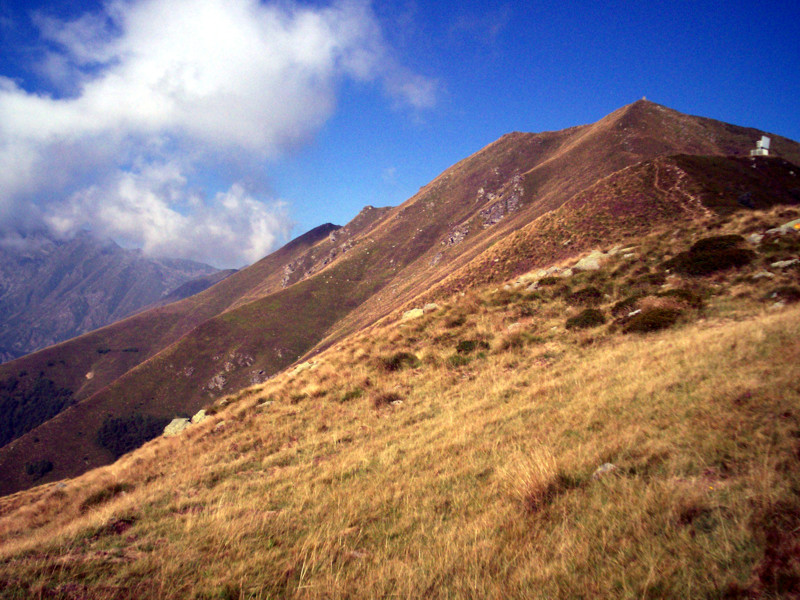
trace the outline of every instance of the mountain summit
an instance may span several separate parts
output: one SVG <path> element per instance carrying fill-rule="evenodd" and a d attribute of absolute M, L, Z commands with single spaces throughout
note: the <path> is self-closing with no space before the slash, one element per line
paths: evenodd
<path fill-rule="evenodd" d="M 800 162 L 800 144 L 770 133 L 776 156 L 750 163 L 749 151 L 764 132 L 683 114 L 650 102 L 639 100 L 594 123 L 556 132 L 508 134 L 445 171 L 402 205 L 392 208 L 367 207 L 344 228 L 326 224 L 300 237 L 269 256 L 195 296 L 147 312 L 1 366 L 2 402 L 39 416 L 10 429 L 0 453 L 0 492 L 7 493 L 57 478 L 70 477 L 113 460 L 119 453 L 100 432 L 131 433 L 134 442 L 144 441 L 174 416 L 191 414 L 224 395 L 264 381 L 289 366 L 424 300 L 436 300 L 478 284 L 500 281 L 535 268 L 545 268 L 594 248 L 625 242 L 663 225 L 708 220 L 750 206 L 797 202 L 793 165 Z M 46 474 L 25 467 L 32 464 L 49 464 Z M 35 396 L 40 410 L 27 409 Z"/>
<path fill-rule="evenodd" d="M 41 232 L 0 240 L 0 362 L 12 359 L 114 322 L 162 300 L 165 296 L 190 281 L 218 273 L 215 268 L 188 260 L 147 258 L 136 250 L 125 250 L 110 240 L 100 241 L 85 231 L 68 240 L 59 240 Z"/>

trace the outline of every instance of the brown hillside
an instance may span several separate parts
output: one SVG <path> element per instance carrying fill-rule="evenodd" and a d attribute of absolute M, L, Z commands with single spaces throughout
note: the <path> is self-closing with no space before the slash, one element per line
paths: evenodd
<path fill-rule="evenodd" d="M 650 172 L 678 168 L 692 184 L 703 188 L 702 165 L 671 159 L 635 168 L 638 163 L 675 153 L 744 156 L 763 132 L 682 114 L 643 100 L 622 108 L 594 124 L 540 134 L 512 133 L 450 168 L 398 208 L 366 210 L 342 230 L 314 230 L 309 238 L 288 246 L 195 297 L 153 312 L 136 316 L 141 320 L 102 335 L 120 335 L 108 349 L 129 347 L 141 336 L 144 351 L 138 357 L 96 353 L 102 338 L 79 339 L 45 352 L 54 366 L 42 369 L 48 376 L 65 371 L 58 383 L 80 392 L 80 403 L 0 450 L 0 491 L 7 492 L 33 484 L 23 468 L 31 460 L 51 460 L 54 468 L 43 480 L 72 476 L 113 458 L 95 442 L 97 429 L 107 417 L 140 414 L 163 418 L 192 412 L 217 397 L 271 376 L 314 348 L 324 347 L 409 303 L 467 265 L 467 278 L 491 278 L 534 264 L 531 250 L 516 244 L 527 239 L 553 245 L 580 214 L 587 223 L 602 220 L 607 226 L 548 252 L 551 259 L 576 253 L 592 244 L 610 243 L 624 234 L 630 224 L 616 215 L 631 199 L 610 187 L 615 180 L 645 191 L 644 228 L 655 220 L 675 218 L 674 203 L 686 202 L 662 180 L 647 179 Z M 800 162 L 800 145 L 773 135 L 774 151 L 789 160 Z M 11 363 L 9 374 L 26 365 Z M 568 200 L 574 205 L 575 215 L 569 216 Z M 93 380 L 84 379 L 90 369 L 96 374 Z"/>

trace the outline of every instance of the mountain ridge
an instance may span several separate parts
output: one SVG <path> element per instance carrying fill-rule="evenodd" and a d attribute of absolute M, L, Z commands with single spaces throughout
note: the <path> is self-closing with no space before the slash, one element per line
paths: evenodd
<path fill-rule="evenodd" d="M 84 338 L 0 371 L 0 377 L 53 362 L 55 366 L 41 370 L 58 385 L 79 391 L 78 403 L 0 450 L 0 469 L 9 474 L 0 484 L 3 493 L 34 483 L 23 472 L 25 461 L 46 459 L 52 445 L 49 439 L 72 449 L 44 480 L 73 475 L 111 460 L 109 453 L 91 440 L 105 418 L 140 413 L 164 418 L 195 411 L 221 395 L 264 380 L 303 357 L 307 357 L 425 297 L 432 290 L 442 294 L 487 278 L 494 280 L 531 266 L 530 250 L 521 253 L 514 243 L 535 246 L 535 224 L 603 180 L 632 177 L 638 165 L 663 155 L 665 147 L 671 155 L 698 149 L 711 155 L 746 156 L 760 132 L 686 115 L 641 100 L 618 110 L 594 124 L 539 134 L 510 133 L 449 168 L 398 208 L 366 209 L 346 227 L 321 226 L 306 240 L 280 250 L 199 295 L 107 329 L 94 338 Z M 560 246 L 549 259 L 565 260 L 621 234 L 613 228 L 579 244 Z M 800 163 L 800 145 L 778 138 L 775 146 L 781 154 Z M 139 358 L 119 351 L 134 343 L 137 335 L 150 335 Z M 60 362 L 96 352 L 99 347 L 116 350 L 62 369 Z M 585 202 L 588 212 L 604 210 L 613 197 L 597 193 L 597 207 Z M 560 226 L 558 218 L 549 216 L 550 228 Z M 668 203 L 682 199 L 663 194 Z"/>
<path fill-rule="evenodd" d="M 9 360 L 119 320 L 158 302 L 186 282 L 218 272 L 215 268 L 188 260 L 147 258 L 139 251 L 122 249 L 111 240 L 97 240 L 87 232 L 79 232 L 74 238 L 63 241 L 42 233 L 15 238 L 14 243 L 0 246 L 0 361 Z"/>

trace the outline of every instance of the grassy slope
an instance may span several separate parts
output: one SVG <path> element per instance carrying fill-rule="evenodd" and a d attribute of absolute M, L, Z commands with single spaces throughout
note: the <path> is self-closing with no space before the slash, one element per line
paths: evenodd
<path fill-rule="evenodd" d="M 664 259 L 708 233 L 697 223 L 677 231 L 656 230 L 637 240 L 636 258 L 614 257 L 601 271 L 577 275 L 533 292 L 477 289 L 450 298 L 440 310 L 415 321 L 388 323 L 348 339 L 317 357 L 317 368 L 282 376 L 224 402 L 227 408 L 176 438 L 156 440 L 114 464 L 58 486 L 51 484 L 0 499 L 0 590 L 5 596 L 96 597 L 384 597 L 783 597 L 800 592 L 800 563 L 794 531 L 800 526 L 800 390 L 796 378 L 800 354 L 800 309 L 797 304 L 773 310 L 770 292 L 780 285 L 798 286 L 798 270 L 777 271 L 774 280 L 752 278 L 772 257 L 771 241 L 758 247 L 754 264 L 699 279 L 668 275 L 666 289 L 654 277 Z M 638 291 L 643 306 L 668 303 L 684 312 L 674 329 L 645 335 L 623 335 L 614 323 L 583 331 L 564 330 L 565 319 L 581 309 L 567 301 L 570 292 L 592 285 L 605 292 L 599 306 L 608 316 L 614 303 Z M 716 224 L 715 233 L 744 233 L 798 216 L 797 210 L 776 209 L 767 214 L 736 215 Z M 691 289 L 706 300 L 702 309 L 657 295 L 669 288 Z M 420 361 L 390 372 L 384 361 L 403 350 Z M 462 340 L 484 341 L 489 347 L 460 355 L 456 349 Z M 617 469 L 595 480 L 594 469 L 609 461 Z"/>
<path fill-rule="evenodd" d="M 548 213 L 573 195 L 620 168 L 665 151 L 745 153 L 760 132 L 684 115 L 644 101 L 623 108 L 594 124 L 541 134 L 511 133 L 448 170 L 397 209 L 366 211 L 344 229 L 354 245 L 345 253 L 337 240 L 315 238 L 296 253 L 288 247 L 179 306 L 174 315 L 149 323 L 146 312 L 136 329 L 115 329 L 134 341 L 140 327 L 149 361 L 117 352 L 99 356 L 91 347 L 78 353 L 80 362 L 92 357 L 93 380 L 84 379 L 90 365 L 69 369 L 72 379 L 59 385 L 86 385 L 80 396 L 88 403 L 20 439 L 13 448 L 0 449 L 0 468 L 9 474 L 0 481 L 0 494 L 32 483 L 24 475 L 24 462 L 45 457 L 56 463 L 50 479 L 72 475 L 109 459 L 104 450 L 87 445 L 105 415 L 118 415 L 138 411 L 168 416 L 192 411 L 210 397 L 209 381 L 218 374 L 226 377 L 226 391 L 248 384 L 255 371 L 270 375 L 322 341 L 314 351 L 366 326 L 417 297 L 457 269 L 482 254 L 491 259 L 478 261 L 485 274 L 495 279 L 530 265 L 532 252 L 545 261 L 573 255 L 601 240 L 624 235 L 625 228 L 612 218 L 607 228 L 543 255 L 530 240 L 552 246 L 561 236 L 558 219 Z M 484 228 L 480 212 L 515 194 L 515 180 L 521 185 L 521 207 L 492 227 Z M 535 226 L 549 218 L 549 228 L 543 227 L 532 237 L 512 233 L 542 214 Z M 296 293 L 279 290 L 284 266 L 290 262 L 294 269 L 288 283 L 302 285 Z M 451 247 L 443 243 L 456 227 L 469 226 L 467 239 Z M 800 157 L 797 143 L 777 138 L 774 145 L 787 155 Z M 361 293 L 352 294 L 348 271 L 359 271 Z M 511 252 L 498 264 L 494 259 L 493 243 Z M 584 204 L 584 222 L 592 221 L 594 205 Z M 309 299 L 299 299 L 298 292 L 316 289 Z M 612 193 L 597 199 L 603 209 Z M 74 345 L 59 349 L 71 355 Z M 212 318 L 227 309 L 225 317 Z M 53 461 L 56 450 L 62 458 Z"/>

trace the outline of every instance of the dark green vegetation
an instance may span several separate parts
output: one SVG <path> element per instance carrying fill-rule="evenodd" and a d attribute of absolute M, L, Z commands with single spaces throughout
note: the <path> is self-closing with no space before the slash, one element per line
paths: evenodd
<path fill-rule="evenodd" d="M 739 247 L 744 243 L 744 239 L 738 235 L 724 235 L 711 237 L 702 239 L 695 243 L 688 251 L 682 252 L 665 263 L 665 267 L 686 275 L 701 276 L 709 275 L 718 271 L 748 265 L 755 257 L 755 253 L 751 250 Z"/>
<path fill-rule="evenodd" d="M 624 333 L 645 333 L 668 328 L 675 324 L 682 314 L 680 310 L 676 308 L 666 307 L 652 307 L 643 309 L 624 324 L 623 329 Z"/>
<path fill-rule="evenodd" d="M 25 467 L 25 471 L 34 481 L 37 480 L 48 473 L 53 470 L 53 463 L 47 459 L 38 460 L 26 463 Z"/>
<path fill-rule="evenodd" d="M 606 319 L 602 312 L 600 310 L 592 308 L 587 308 L 582 311 L 573 317 L 568 318 L 565 325 L 567 329 L 582 329 L 596 327 L 605 323 Z"/>
<path fill-rule="evenodd" d="M 105 419 L 97 434 L 97 443 L 111 453 L 115 459 L 159 435 L 163 432 L 165 426 L 170 422 L 170 418 L 163 418 L 146 415 L 137 414 L 127 417 L 109 417 Z"/>
<path fill-rule="evenodd" d="M 21 373 L 18 377 L 10 377 L 0 382 L 0 445 L 4 445 L 26 433 L 57 414 L 73 403 L 73 396 L 71 390 L 59 386 L 41 374 L 36 379 Z"/>
<path fill-rule="evenodd" d="M 386 358 L 380 359 L 381 365 L 384 370 L 388 372 L 393 372 L 408 367 L 413 368 L 419 366 L 420 362 L 414 354 L 406 352 L 399 351 Z"/>

